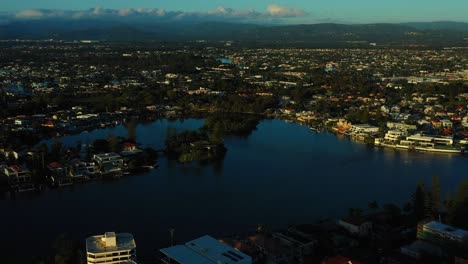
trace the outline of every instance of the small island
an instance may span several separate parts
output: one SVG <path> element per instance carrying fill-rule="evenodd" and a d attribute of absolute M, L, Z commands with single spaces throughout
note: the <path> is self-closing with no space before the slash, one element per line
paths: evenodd
<path fill-rule="evenodd" d="M 179 132 L 174 127 L 168 127 L 165 141 L 166 147 L 166 153 L 168 158 L 177 160 L 183 163 L 195 161 L 200 161 L 217 160 L 223 158 L 227 150 L 225 146 L 221 131 L 216 130 L 209 134 L 205 131 L 200 130 L 196 131 L 191 130 Z"/>

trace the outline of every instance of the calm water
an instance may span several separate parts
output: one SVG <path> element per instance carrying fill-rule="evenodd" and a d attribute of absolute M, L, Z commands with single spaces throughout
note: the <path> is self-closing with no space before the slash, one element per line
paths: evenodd
<path fill-rule="evenodd" d="M 183 165 L 160 158 L 160 168 L 143 175 L 127 176 L 118 181 L 88 183 L 37 194 L 21 195 L 13 199 L 0 199 L 2 231 L 2 248 L 13 252 L 35 254 L 47 249 L 58 234 L 67 233 L 76 238 L 84 240 L 87 236 L 112 231 L 134 233 L 140 255 L 149 255 L 162 244 L 169 240 L 168 228 L 175 227 L 176 239 L 182 241 L 206 234 L 217 236 L 250 230 L 260 223 L 267 223 L 273 226 L 285 226 L 290 224 L 312 222 L 319 219 L 346 215 L 350 207 L 366 208 L 369 201 L 376 200 L 381 204 L 390 202 L 400 204 L 408 200 L 418 181 L 423 180 L 428 183 L 433 175 L 440 175 L 443 192 L 453 190 L 468 171 L 467 158 L 453 155 L 409 153 L 368 147 L 331 134 L 317 134 L 302 126 L 277 120 L 268 120 L 261 122 L 257 130 L 249 138 L 227 138 L 226 143 L 228 151 L 223 163 L 215 166 L 195 164 Z M 140 124 L 137 128 L 137 140 L 145 146 L 162 148 L 167 125 L 182 129 L 196 128 L 204 124 L 202 120 L 189 119 L 184 121 L 159 121 L 149 124 Z M 124 126 L 109 129 L 104 129 L 62 138 L 63 143 L 74 145 L 78 139 L 91 142 L 96 138 L 106 138 L 109 134 L 126 137 L 127 131 Z"/>

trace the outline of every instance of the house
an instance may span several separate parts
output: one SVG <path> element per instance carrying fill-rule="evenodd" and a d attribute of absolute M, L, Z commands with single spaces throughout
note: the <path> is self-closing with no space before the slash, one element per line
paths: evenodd
<path fill-rule="evenodd" d="M 124 162 L 123 158 L 119 155 L 116 153 L 106 153 L 102 154 L 96 154 L 93 156 L 93 160 L 97 166 L 99 171 L 103 174 L 116 173 L 121 173 L 123 168 Z"/>
<path fill-rule="evenodd" d="M 14 165 L 10 166 L 3 166 L 3 172 L 5 176 L 7 176 L 10 187 L 14 189 L 19 191 L 32 190 L 34 189 L 34 186 L 32 182 L 31 172 L 25 168 L 20 166 Z"/>
<path fill-rule="evenodd" d="M 95 166 L 94 162 L 88 162 L 76 161 L 70 166 L 69 173 L 70 177 L 74 180 L 85 180 L 89 179 L 89 177 L 95 174 Z"/>
<path fill-rule="evenodd" d="M 137 145 L 134 143 L 128 142 L 124 142 L 122 145 L 122 150 L 125 151 L 133 151 L 137 149 Z"/>
<path fill-rule="evenodd" d="M 368 124 L 357 124 L 351 126 L 351 130 L 349 130 L 353 133 L 358 134 L 364 133 L 365 134 L 374 134 L 379 132 L 379 127 L 372 126 Z"/>
<path fill-rule="evenodd" d="M 52 162 L 47 165 L 48 170 L 55 175 L 65 175 L 66 173 L 66 169 L 58 162 Z"/>
<path fill-rule="evenodd" d="M 69 179 L 69 175 L 67 172 L 67 168 L 62 166 L 59 162 L 52 162 L 47 165 L 47 167 L 51 174 L 50 177 L 50 183 L 55 186 L 59 186 L 70 185 L 72 182 L 70 177 Z"/>
<path fill-rule="evenodd" d="M 365 219 L 361 217 L 353 216 L 354 217 L 350 217 L 343 219 L 338 220 L 338 225 L 348 231 L 350 234 L 358 236 L 368 236 L 372 231 L 372 222 Z"/>
<path fill-rule="evenodd" d="M 389 114 L 391 109 L 389 109 L 391 108 L 385 105 L 383 105 L 382 107 L 381 105 L 380 111 L 385 114 L 387 115 Z"/>

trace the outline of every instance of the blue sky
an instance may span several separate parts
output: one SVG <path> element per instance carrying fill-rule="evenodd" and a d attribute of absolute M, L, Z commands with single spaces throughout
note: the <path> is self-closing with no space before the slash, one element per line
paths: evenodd
<path fill-rule="evenodd" d="M 220 0 L 111 0 L 1 0 L 0 11 L 10 13 L 16 13 L 24 10 L 35 9 L 74 10 L 87 10 L 98 6 L 103 8 L 119 10 L 123 8 L 158 8 L 167 11 L 176 11 L 205 13 L 221 7 L 230 8 L 238 12 L 250 10 L 254 10 L 261 14 L 269 13 L 268 6 L 274 5 L 295 13 L 278 13 L 274 17 L 286 23 L 342 22 L 349 23 L 387 22 L 434 21 L 447 20 L 468 22 L 468 0 L 343 0 Z M 258 16 L 257 20 L 267 19 L 265 16 Z M 279 14 L 289 14 L 284 16 Z"/>

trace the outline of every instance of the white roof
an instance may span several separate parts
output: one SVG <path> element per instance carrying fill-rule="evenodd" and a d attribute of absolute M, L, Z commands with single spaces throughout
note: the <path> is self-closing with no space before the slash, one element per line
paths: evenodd
<path fill-rule="evenodd" d="M 162 249 L 160 251 L 171 258 L 179 263 L 186 264 L 184 263 L 199 264 L 212 264 L 213 262 L 205 258 L 194 251 L 190 249 L 183 245 L 179 245 L 168 248 Z"/>
<path fill-rule="evenodd" d="M 183 264 L 210 264 L 214 263 L 233 264 L 251 264 L 252 262 L 251 257 L 209 236 L 204 236 L 197 239 L 190 241 L 185 244 L 164 249 L 161 249 L 161 252 L 173 259 Z"/>

